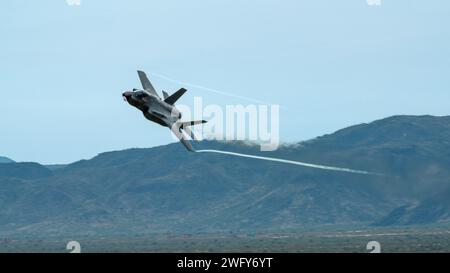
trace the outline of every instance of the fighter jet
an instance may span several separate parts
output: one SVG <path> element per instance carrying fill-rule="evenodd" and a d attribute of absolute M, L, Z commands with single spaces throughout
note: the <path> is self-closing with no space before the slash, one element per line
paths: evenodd
<path fill-rule="evenodd" d="M 193 140 L 197 140 L 195 136 L 188 126 L 206 123 L 205 120 L 181 122 L 182 115 L 178 109 L 174 105 L 175 103 L 187 90 L 183 88 L 180 89 L 170 96 L 164 91 L 162 91 L 163 95 L 163 99 L 161 99 L 149 80 L 144 71 L 138 71 L 138 73 L 143 89 L 134 89 L 131 91 L 126 91 L 122 94 L 124 101 L 127 101 L 131 105 L 142 111 L 142 112 L 147 119 L 168 128 L 178 137 L 180 141 L 189 151 L 193 152 L 195 151 L 183 132 L 183 131 L 190 135 Z"/>

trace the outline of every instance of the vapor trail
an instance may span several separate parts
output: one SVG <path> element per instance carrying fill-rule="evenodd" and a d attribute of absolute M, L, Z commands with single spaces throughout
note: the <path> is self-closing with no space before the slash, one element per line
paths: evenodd
<path fill-rule="evenodd" d="M 258 156 L 231 152 L 216 150 L 211 150 L 208 149 L 204 150 L 198 150 L 195 152 L 202 153 L 216 153 L 236 156 L 240 157 L 257 159 L 262 160 L 278 162 L 288 164 L 298 165 L 306 167 L 326 170 L 333 171 L 352 173 L 356 174 L 371 175 L 382 175 L 380 174 L 374 173 L 366 171 L 360 170 L 356 170 L 347 168 L 343 168 L 328 166 L 314 164 L 282 159 L 269 157 Z"/>
<path fill-rule="evenodd" d="M 211 88 L 185 82 L 179 81 L 158 73 L 151 72 L 151 75 L 155 76 L 162 79 L 175 83 L 182 85 L 200 89 L 218 94 L 219 94 L 240 99 L 249 101 L 254 103 L 270 105 L 274 103 L 271 103 L 248 97 L 247 97 L 226 92 Z"/>

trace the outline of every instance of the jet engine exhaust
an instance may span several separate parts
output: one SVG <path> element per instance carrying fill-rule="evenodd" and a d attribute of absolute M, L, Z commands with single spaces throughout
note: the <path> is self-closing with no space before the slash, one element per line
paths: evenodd
<path fill-rule="evenodd" d="M 231 152 L 216 150 L 204 149 L 206 150 L 197 150 L 194 152 L 201 153 L 215 153 L 235 156 L 247 158 L 259 159 L 260 160 L 272 161 L 287 164 L 297 165 L 310 168 L 322 169 L 325 170 L 343 172 L 357 174 L 368 175 L 385 176 L 382 174 L 375 173 L 362 170 L 357 170 L 353 169 L 336 167 L 330 166 L 320 165 L 302 162 L 290 160 L 281 159 L 277 158 L 267 157 L 253 155 Z"/>

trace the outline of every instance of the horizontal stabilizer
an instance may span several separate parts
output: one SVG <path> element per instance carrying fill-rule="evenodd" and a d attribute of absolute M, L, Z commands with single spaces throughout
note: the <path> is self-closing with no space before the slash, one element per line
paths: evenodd
<path fill-rule="evenodd" d="M 181 122 L 179 122 L 183 125 L 181 125 L 181 129 L 183 129 L 188 126 L 192 126 L 200 124 L 203 124 L 207 122 L 208 121 L 202 120 L 197 120 L 197 121 Z"/>
<path fill-rule="evenodd" d="M 195 135 L 193 131 L 188 127 L 194 125 L 206 123 L 208 121 L 203 120 L 199 120 L 197 121 L 183 122 L 179 122 L 181 123 L 181 127 L 180 128 L 184 130 L 193 140 L 198 140 Z"/>
<path fill-rule="evenodd" d="M 174 134 L 180 141 L 185 147 L 188 151 L 194 152 L 195 151 L 192 146 L 190 142 L 185 137 L 181 130 L 181 124 L 177 123 L 176 123 L 172 125 L 169 125 L 169 127 Z"/>
<path fill-rule="evenodd" d="M 163 100 L 167 103 L 171 105 L 173 105 L 187 90 L 183 88 L 181 88 L 181 89 L 177 91 L 173 94 L 165 99 Z"/>

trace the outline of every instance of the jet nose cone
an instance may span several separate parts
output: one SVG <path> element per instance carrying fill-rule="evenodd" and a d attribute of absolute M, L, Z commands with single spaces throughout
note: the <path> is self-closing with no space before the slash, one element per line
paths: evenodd
<path fill-rule="evenodd" d="M 128 98 L 131 97 L 131 92 L 127 91 L 126 90 L 123 94 L 122 92 L 122 96 L 124 100 L 124 101 L 128 101 Z"/>

